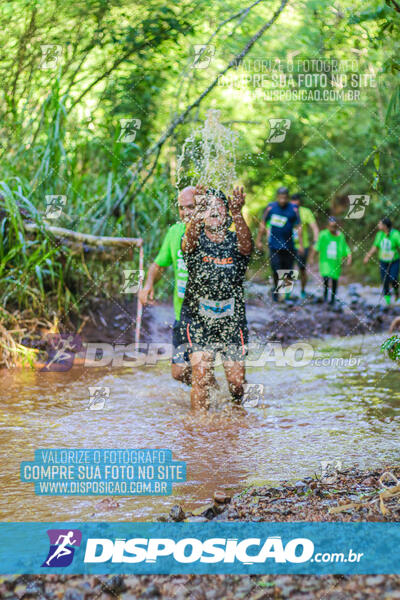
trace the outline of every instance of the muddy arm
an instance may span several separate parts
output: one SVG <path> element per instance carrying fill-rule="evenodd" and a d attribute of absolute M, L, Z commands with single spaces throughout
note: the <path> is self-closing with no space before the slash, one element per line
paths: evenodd
<path fill-rule="evenodd" d="M 238 247 L 239 253 L 246 256 L 251 254 L 253 246 L 252 236 L 250 230 L 241 213 L 237 214 L 233 214 L 232 217 L 235 224 L 237 237 Z"/>
<path fill-rule="evenodd" d="M 166 268 L 160 266 L 155 262 L 150 265 L 147 276 L 146 281 L 143 287 L 139 293 L 139 298 L 140 302 L 144 305 L 154 300 L 154 284 L 160 279 L 162 275 Z"/>

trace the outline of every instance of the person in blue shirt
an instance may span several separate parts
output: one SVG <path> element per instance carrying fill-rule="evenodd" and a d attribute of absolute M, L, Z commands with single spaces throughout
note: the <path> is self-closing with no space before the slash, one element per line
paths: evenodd
<path fill-rule="evenodd" d="M 272 296 L 274 301 L 278 301 L 278 296 L 279 270 L 291 270 L 297 254 L 294 244 L 293 237 L 293 233 L 296 229 L 298 235 L 299 245 L 298 251 L 301 256 L 304 252 L 301 225 L 298 207 L 297 207 L 289 201 L 289 190 L 285 187 L 280 187 L 277 191 L 277 197 L 276 201 L 269 204 L 264 211 L 257 235 L 256 245 L 259 250 L 263 250 L 263 237 L 266 232 L 270 255 L 270 262 L 273 274 L 274 284 L 274 290 Z"/>

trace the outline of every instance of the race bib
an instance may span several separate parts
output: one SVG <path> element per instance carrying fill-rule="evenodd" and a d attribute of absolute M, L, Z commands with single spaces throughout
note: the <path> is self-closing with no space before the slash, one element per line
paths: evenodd
<path fill-rule="evenodd" d="M 337 242 L 335 241 L 330 241 L 327 247 L 327 257 L 330 259 L 337 259 Z"/>
<path fill-rule="evenodd" d="M 186 263 L 185 262 L 183 258 L 178 258 L 177 263 L 177 268 L 179 271 L 183 271 L 183 272 L 187 271 Z"/>
<path fill-rule="evenodd" d="M 179 298 L 184 298 L 185 294 L 186 286 L 187 282 L 187 278 L 185 279 L 178 279 L 177 282 L 177 294 Z"/>
<path fill-rule="evenodd" d="M 288 220 L 287 217 L 275 214 L 271 216 L 269 223 L 272 226 L 280 227 L 280 228 L 284 227 Z"/>
<path fill-rule="evenodd" d="M 394 252 L 392 249 L 392 245 L 390 239 L 386 238 L 383 238 L 380 246 L 381 250 L 381 260 L 388 262 L 392 261 L 394 256 Z"/>
<path fill-rule="evenodd" d="M 204 316 L 215 319 L 224 317 L 233 316 L 234 312 L 234 298 L 230 298 L 230 299 L 218 301 L 214 301 L 209 299 L 200 299 L 199 304 L 199 311 L 202 316 Z"/>

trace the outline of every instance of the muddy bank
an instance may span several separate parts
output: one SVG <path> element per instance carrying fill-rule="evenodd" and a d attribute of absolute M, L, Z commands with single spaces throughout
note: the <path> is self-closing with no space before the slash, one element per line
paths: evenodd
<path fill-rule="evenodd" d="M 328 467 L 327 471 L 319 476 L 310 476 L 296 482 L 283 481 L 279 486 L 254 486 L 232 497 L 222 491 L 215 491 L 213 503 L 193 512 L 186 512 L 182 506 L 175 506 L 167 517 L 161 517 L 160 520 L 197 522 L 216 521 L 239 521 L 266 522 L 318 521 L 329 522 L 338 521 L 349 522 L 369 521 L 380 522 L 400 520 L 400 467 L 390 467 L 374 470 L 359 470 L 355 468 L 340 470 Z"/>
<path fill-rule="evenodd" d="M 285 344 L 300 340 L 324 337 L 330 335 L 337 337 L 388 331 L 394 318 L 400 316 L 400 304 L 388 307 L 371 304 L 362 299 L 353 298 L 350 302 L 340 302 L 334 307 L 322 302 L 318 297 L 312 296 L 303 301 L 296 299 L 278 304 L 266 301 L 253 293 L 247 302 L 247 315 L 251 341 L 279 341 Z M 80 334 L 85 342 L 132 343 L 134 339 L 136 310 L 134 306 L 120 303 L 104 303 L 99 301 L 94 303 Z M 171 332 L 174 319 L 172 304 L 159 303 L 144 308 L 141 332 L 141 340 L 145 342 L 169 343 L 171 339 Z"/>
<path fill-rule="evenodd" d="M 269 306 L 268 310 L 260 304 L 247 304 L 247 315 L 251 337 L 265 341 L 279 341 L 286 344 L 301 340 L 330 336 L 339 337 L 383 332 L 388 330 L 394 318 L 400 315 L 400 306 L 389 307 L 369 306 L 362 303 L 350 306 L 342 305 L 333 308 L 325 304 L 308 302 L 296 305 L 286 304 Z"/>

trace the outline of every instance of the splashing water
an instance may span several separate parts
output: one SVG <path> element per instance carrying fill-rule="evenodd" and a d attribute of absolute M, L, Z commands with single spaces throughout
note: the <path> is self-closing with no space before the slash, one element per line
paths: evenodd
<path fill-rule="evenodd" d="M 207 188 L 212 188 L 230 193 L 233 188 L 236 178 L 236 155 L 235 150 L 238 138 L 238 134 L 220 122 L 220 110 L 209 110 L 206 114 L 206 118 L 203 126 L 196 129 L 185 141 L 181 154 L 178 158 L 176 172 L 176 185 L 179 189 L 183 175 L 190 180 L 186 183 L 193 185 L 198 184 Z"/>

